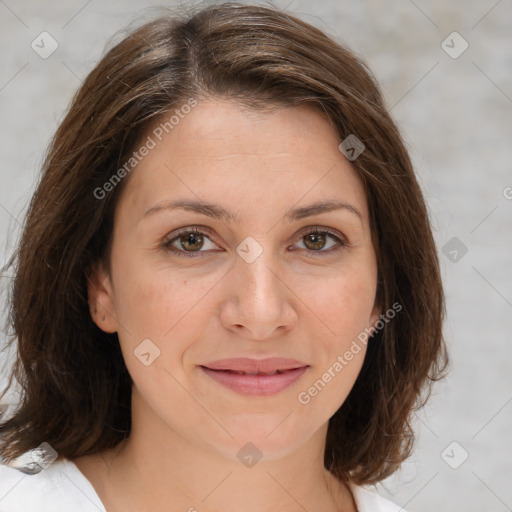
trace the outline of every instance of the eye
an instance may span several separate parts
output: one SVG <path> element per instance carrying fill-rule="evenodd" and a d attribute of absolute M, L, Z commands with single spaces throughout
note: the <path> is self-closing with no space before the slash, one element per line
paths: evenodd
<path fill-rule="evenodd" d="M 316 253 L 321 253 L 313 256 L 328 254 L 341 250 L 344 246 L 348 245 L 347 242 L 334 232 L 323 228 L 313 227 L 315 228 L 309 228 L 302 236 L 300 240 L 305 245 L 307 252 Z M 327 244 L 328 237 L 335 241 L 329 247 Z M 327 245 L 327 250 L 324 249 Z"/>
<path fill-rule="evenodd" d="M 211 240 L 207 232 L 201 231 L 196 228 L 187 228 L 172 234 L 172 238 L 168 238 L 163 241 L 162 246 L 166 249 L 179 256 L 190 257 L 202 257 L 204 252 L 208 250 L 215 250 L 216 245 Z M 341 236 L 330 230 L 323 228 L 314 227 L 308 229 L 301 237 L 300 242 L 304 243 L 306 251 L 316 256 L 331 254 L 340 250 L 349 245 Z M 335 241 L 328 246 L 328 238 Z M 208 241 L 213 246 L 207 247 L 208 244 L 204 241 Z M 200 250 L 205 248 L 206 243 L 206 250 Z"/>
<path fill-rule="evenodd" d="M 173 234 L 173 238 L 165 240 L 162 245 L 167 249 L 180 256 L 191 257 L 202 257 L 202 252 L 206 252 L 199 250 L 205 246 L 205 240 L 209 240 L 213 244 L 207 235 L 207 234 L 194 228 L 188 228 Z"/>

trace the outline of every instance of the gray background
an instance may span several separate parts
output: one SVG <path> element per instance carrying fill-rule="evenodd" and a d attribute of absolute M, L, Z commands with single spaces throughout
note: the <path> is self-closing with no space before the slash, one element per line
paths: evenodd
<path fill-rule="evenodd" d="M 367 61 L 381 83 L 388 106 L 404 134 L 429 206 L 441 258 L 448 310 L 445 332 L 453 360 L 450 376 L 436 387 L 428 406 L 416 414 L 417 444 L 413 455 L 403 466 L 402 470 L 377 487 L 380 492 L 411 512 L 464 510 L 468 512 L 512 510 L 512 374 L 510 370 L 512 318 L 511 226 L 512 200 L 511 148 L 512 120 L 512 0 L 487 0 L 478 2 L 331 0 L 322 3 L 304 0 L 277 2 L 346 44 Z M 35 186 L 44 151 L 78 85 L 102 55 L 103 49 L 115 32 L 135 20 L 156 14 L 145 1 L 73 0 L 68 2 L 25 0 L 0 0 L 0 112 L 0 204 L 1 264 L 12 251 L 19 233 L 19 224 Z M 42 32 L 47 30 L 60 46 L 45 60 L 31 48 L 31 43 Z M 470 46 L 456 59 L 447 54 L 441 43 L 456 30 Z M 452 54 L 463 49 L 461 39 L 448 39 Z"/>

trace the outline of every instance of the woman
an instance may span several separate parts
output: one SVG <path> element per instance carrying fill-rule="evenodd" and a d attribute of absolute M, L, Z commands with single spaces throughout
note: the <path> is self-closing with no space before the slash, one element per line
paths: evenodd
<path fill-rule="evenodd" d="M 385 109 L 379 88 L 366 64 L 313 26 L 275 9 L 229 3 L 211 6 L 184 19 L 166 15 L 135 30 L 107 53 L 83 83 L 52 142 L 16 254 L 16 268 L 10 298 L 10 320 L 19 349 L 12 375 L 23 386 L 22 402 L 14 414 L 1 423 L 0 510 L 118 510 L 299 511 L 392 511 L 400 508 L 366 487 L 392 475 L 412 451 L 411 412 L 428 398 L 431 382 L 441 377 L 448 361 L 442 331 L 444 300 L 437 257 L 424 200 L 398 129 Z M 36 449 L 45 456 L 24 472 L 26 456 Z"/>

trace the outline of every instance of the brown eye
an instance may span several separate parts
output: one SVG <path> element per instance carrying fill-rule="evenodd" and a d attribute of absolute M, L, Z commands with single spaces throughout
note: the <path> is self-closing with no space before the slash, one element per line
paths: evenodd
<path fill-rule="evenodd" d="M 348 244 L 339 236 L 330 231 L 314 228 L 302 235 L 301 241 L 309 253 L 319 253 L 314 255 L 318 255 L 331 254 L 341 249 Z M 329 242 L 329 239 L 333 240 L 335 242 Z"/>
<path fill-rule="evenodd" d="M 304 236 L 304 242 L 307 248 L 313 250 L 318 250 L 322 249 L 325 245 L 326 241 L 326 235 L 323 233 L 311 233 Z"/>
<path fill-rule="evenodd" d="M 177 233 L 174 233 L 162 243 L 163 247 L 171 252 L 180 256 L 191 257 L 203 257 L 208 251 L 204 250 L 207 243 L 211 243 L 211 247 L 206 246 L 206 249 L 215 248 L 215 245 L 207 234 L 197 230 L 198 229 L 190 229 L 190 228 Z"/>
<path fill-rule="evenodd" d="M 198 232 L 189 232 L 191 233 L 180 235 L 182 236 L 178 237 L 182 248 L 188 251 L 195 251 L 201 249 L 204 242 L 202 234 Z"/>

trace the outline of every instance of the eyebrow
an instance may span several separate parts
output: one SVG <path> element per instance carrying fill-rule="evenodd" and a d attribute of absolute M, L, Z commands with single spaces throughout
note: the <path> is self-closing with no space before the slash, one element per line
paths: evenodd
<path fill-rule="evenodd" d="M 165 211 L 177 209 L 181 209 L 204 215 L 214 219 L 230 222 L 237 222 L 237 216 L 233 213 L 219 205 L 195 200 L 176 200 L 174 201 L 163 201 L 153 206 L 145 212 L 141 220 L 161 211 Z M 284 215 L 284 219 L 291 222 L 312 216 L 337 210 L 345 210 L 350 212 L 357 216 L 362 223 L 363 219 L 361 214 L 357 208 L 345 202 L 337 200 L 328 200 L 313 203 L 309 205 L 288 210 Z"/>

